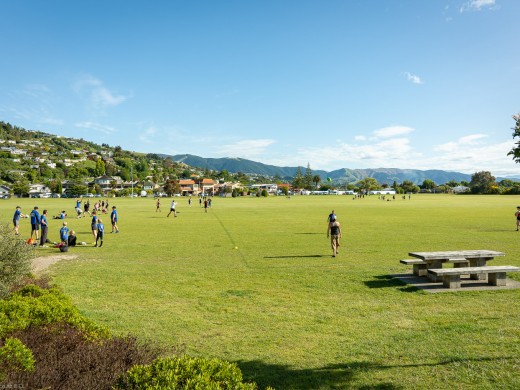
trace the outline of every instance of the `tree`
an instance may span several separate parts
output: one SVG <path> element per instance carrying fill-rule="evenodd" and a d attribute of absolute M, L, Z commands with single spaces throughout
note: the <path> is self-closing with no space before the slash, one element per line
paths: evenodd
<path fill-rule="evenodd" d="M 303 175 L 299 166 L 297 169 L 297 171 L 293 179 L 293 183 L 292 184 L 295 189 L 300 189 L 304 187 Z"/>
<path fill-rule="evenodd" d="M 408 180 L 404 180 L 400 187 L 402 187 L 404 192 L 407 193 L 415 193 L 419 191 L 419 187 L 412 182 Z"/>
<path fill-rule="evenodd" d="M 22 197 L 28 195 L 29 193 L 30 188 L 29 181 L 23 177 L 20 177 L 20 179 L 15 181 L 13 184 L 11 189 L 14 194 Z"/>
<path fill-rule="evenodd" d="M 95 171 L 96 176 L 102 176 L 104 173 L 105 175 L 105 164 L 102 159 L 98 159 L 96 162 L 96 166 Z"/>
<path fill-rule="evenodd" d="M 359 181 L 358 181 L 357 185 L 359 189 L 363 191 L 364 193 L 368 193 L 372 190 L 374 190 L 380 187 L 380 186 L 376 179 L 371 177 L 367 177 L 363 179 Z"/>
<path fill-rule="evenodd" d="M 319 184 L 321 181 L 321 177 L 318 175 L 314 175 L 312 181 L 314 182 L 315 186 L 316 190 L 317 189 Z"/>
<path fill-rule="evenodd" d="M 303 179 L 303 184 L 304 188 L 309 190 L 312 189 L 313 176 L 312 171 L 310 167 L 310 165 L 308 162 L 305 175 Z"/>
<path fill-rule="evenodd" d="M 471 178 L 470 187 L 472 193 L 483 194 L 495 192 L 492 188 L 496 186 L 495 177 L 488 171 L 481 171 L 473 174 Z"/>
<path fill-rule="evenodd" d="M 519 163 L 520 161 L 520 139 L 519 140 L 515 142 L 515 145 L 508 154 L 513 156 L 513 160 L 517 163 Z M 520 138 L 520 117 L 520 113 L 511 117 L 515 120 L 515 126 L 516 127 L 512 128 L 513 132 L 512 137 L 513 135 L 513 139 L 518 138 Z"/>

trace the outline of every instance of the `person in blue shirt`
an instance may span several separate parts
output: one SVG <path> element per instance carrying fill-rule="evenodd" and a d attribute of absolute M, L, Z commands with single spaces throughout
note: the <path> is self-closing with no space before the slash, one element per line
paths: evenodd
<path fill-rule="evenodd" d="M 33 234 L 35 234 L 36 240 L 37 242 L 39 238 L 39 232 L 41 220 L 40 214 L 39 214 L 37 205 L 33 209 L 30 214 L 31 232 L 31 239 L 33 236 Z"/>
<path fill-rule="evenodd" d="M 115 231 L 116 233 L 120 233 L 119 232 L 117 224 L 118 218 L 118 214 L 115 206 L 112 207 L 111 217 L 112 229 L 111 233 L 113 233 Z"/>
<path fill-rule="evenodd" d="M 13 223 L 16 236 L 17 235 L 19 235 L 19 228 L 20 218 L 24 216 L 21 212 L 21 208 L 20 206 L 16 206 L 16 209 L 13 216 Z"/>
<path fill-rule="evenodd" d="M 63 225 L 61 229 L 60 230 L 60 238 L 61 242 L 65 245 L 69 245 L 68 244 L 69 228 L 67 226 L 67 222 L 63 222 Z"/>
<path fill-rule="evenodd" d="M 44 246 L 47 240 L 48 230 L 47 211 L 48 210 L 44 210 L 41 216 L 40 223 L 41 221 L 41 233 L 40 246 Z"/>
<path fill-rule="evenodd" d="M 98 218 L 96 214 L 96 210 L 92 211 L 91 227 L 94 239 L 95 242 L 97 238 L 98 229 L 97 231 Z"/>
<path fill-rule="evenodd" d="M 98 240 L 100 240 L 99 248 L 100 246 L 101 248 L 103 244 L 104 230 L 104 226 L 101 219 L 98 219 L 97 222 L 97 236 L 95 246 L 96 248 L 98 245 Z"/>

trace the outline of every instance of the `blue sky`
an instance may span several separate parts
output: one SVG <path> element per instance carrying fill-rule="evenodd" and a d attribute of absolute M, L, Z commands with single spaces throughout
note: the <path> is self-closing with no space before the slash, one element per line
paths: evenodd
<path fill-rule="evenodd" d="M 367 168 L 405 168 L 453 170 L 469 173 L 487 169 L 495 175 L 520 174 L 520 169 L 506 153 L 512 148 L 513 114 L 520 112 L 520 22 L 520 0 L 338 0 L 131 1 L 6 1 L 0 1 L 0 38 L 2 58 L 0 65 L 0 120 L 30 129 L 79 138 L 141 152 L 198 155 L 204 157 L 239 157 L 281 166 L 310 165 L 312 169 Z"/>

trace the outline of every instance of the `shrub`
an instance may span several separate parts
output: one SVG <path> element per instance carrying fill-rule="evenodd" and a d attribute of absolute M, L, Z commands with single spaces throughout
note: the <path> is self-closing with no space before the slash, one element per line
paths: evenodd
<path fill-rule="evenodd" d="M 31 372 L 23 372 L 11 369 L 0 384 L 0 389 L 15 383 L 22 388 L 35 389 L 111 389 L 119 377 L 136 364 L 147 364 L 157 357 L 161 351 L 152 344 L 139 343 L 134 337 L 116 337 L 102 340 L 92 341 L 81 331 L 67 324 L 60 323 L 44 326 L 32 326 L 26 329 L 14 332 L 12 335 L 20 339 L 32 352 L 36 361 L 35 370 Z"/>
<path fill-rule="evenodd" d="M 106 338 L 110 335 L 107 328 L 96 324 L 82 316 L 77 308 L 72 304 L 71 300 L 56 287 L 51 288 L 47 290 L 34 285 L 27 285 L 4 300 L 0 300 L 0 337 L 4 337 L 13 331 L 28 328 L 29 326 L 44 325 L 59 322 L 67 323 L 85 332 L 92 338 Z"/>
<path fill-rule="evenodd" d="M 35 361 L 31 350 L 24 345 L 18 338 L 7 338 L 4 343 L 4 344 L 0 349 L 0 381 L 2 381 L 6 376 L 8 372 L 26 371 L 29 372 L 34 370 L 34 363 Z"/>
<path fill-rule="evenodd" d="M 117 389 L 175 389 L 179 388 L 186 389 L 231 389 L 235 390 L 246 389 L 258 389 L 255 383 L 243 383 L 242 373 L 236 364 L 231 363 L 215 359 L 195 358 L 186 356 L 181 357 L 159 358 L 149 365 L 138 365 L 129 370 L 127 374 L 119 379 L 116 386 Z"/>
<path fill-rule="evenodd" d="M 29 274 L 31 270 L 31 263 L 33 256 L 33 247 L 26 244 L 25 241 L 14 235 L 12 229 L 9 225 L 0 225 L 0 299 L 7 296 L 11 288 L 25 276 Z"/>

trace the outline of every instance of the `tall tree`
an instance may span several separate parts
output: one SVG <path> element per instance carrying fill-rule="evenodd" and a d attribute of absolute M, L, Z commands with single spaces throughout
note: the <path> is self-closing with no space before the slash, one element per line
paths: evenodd
<path fill-rule="evenodd" d="M 312 187 L 313 180 L 313 176 L 311 168 L 310 169 L 310 165 L 308 162 L 305 175 L 303 179 L 304 181 L 304 187 L 307 189 L 311 189 Z"/>
<path fill-rule="evenodd" d="M 520 161 L 520 113 L 512 116 L 513 120 L 515 120 L 515 125 L 513 129 L 512 127 L 513 132 L 512 137 L 513 135 L 513 139 L 518 138 L 518 139 L 515 143 L 515 145 L 511 151 L 507 154 L 513 156 L 513 160 L 517 163 L 519 163 Z"/>
<path fill-rule="evenodd" d="M 298 189 L 300 189 L 304 187 L 303 175 L 300 167 L 298 165 L 297 171 L 293 179 L 293 188 Z"/>
<path fill-rule="evenodd" d="M 496 186 L 495 177 L 488 171 L 481 171 L 473 174 L 471 178 L 470 186 L 472 193 L 478 193 L 483 194 L 491 192 L 491 187 Z"/>
<path fill-rule="evenodd" d="M 312 181 L 314 182 L 316 190 L 317 188 L 318 190 L 318 186 L 321 181 L 321 177 L 318 175 L 314 175 Z"/>

